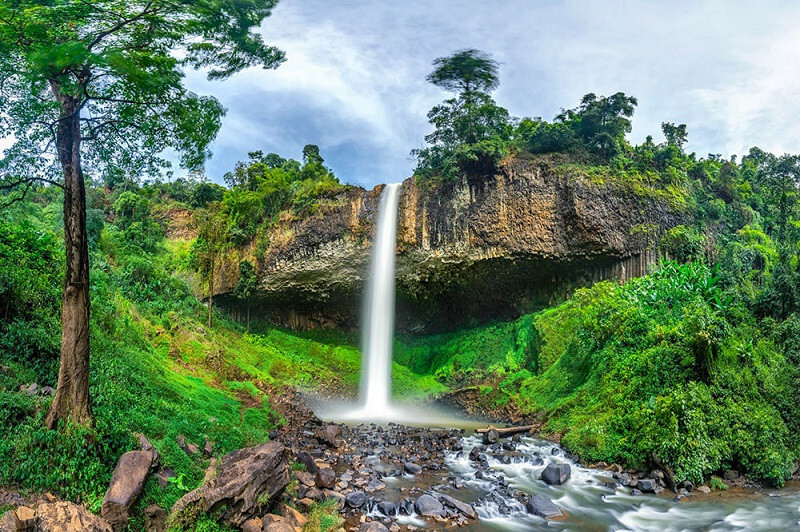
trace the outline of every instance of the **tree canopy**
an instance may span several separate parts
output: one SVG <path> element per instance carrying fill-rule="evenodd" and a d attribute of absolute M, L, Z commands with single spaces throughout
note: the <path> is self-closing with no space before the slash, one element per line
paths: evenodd
<path fill-rule="evenodd" d="M 435 68 L 426 78 L 431 83 L 447 91 L 465 94 L 476 92 L 491 93 L 499 84 L 499 63 L 486 53 L 475 49 L 470 48 L 456 51 L 449 56 L 436 58 L 432 64 Z"/>

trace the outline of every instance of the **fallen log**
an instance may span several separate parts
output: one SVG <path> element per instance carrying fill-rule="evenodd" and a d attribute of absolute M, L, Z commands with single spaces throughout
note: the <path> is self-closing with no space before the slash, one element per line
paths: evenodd
<path fill-rule="evenodd" d="M 491 430 L 496 430 L 500 437 L 514 436 L 512 435 L 529 432 L 537 426 L 531 425 L 503 428 L 498 428 L 490 425 L 486 428 L 481 428 L 474 430 L 478 434 L 482 434 L 486 433 Z"/>

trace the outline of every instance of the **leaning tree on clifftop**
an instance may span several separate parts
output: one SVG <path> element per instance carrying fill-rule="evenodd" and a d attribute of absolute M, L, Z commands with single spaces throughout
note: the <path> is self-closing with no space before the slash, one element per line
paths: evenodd
<path fill-rule="evenodd" d="M 278 0 L 0 0 L 0 137 L 14 140 L 0 162 L 0 186 L 5 203 L 21 200 L 31 187 L 41 182 L 64 189 L 64 237 L 66 249 L 66 272 L 63 296 L 61 358 L 57 389 L 45 423 L 52 428 L 62 419 L 84 424 L 91 422 L 89 391 L 89 268 L 84 171 L 103 177 L 154 175 L 170 165 L 159 155 L 169 148 L 180 154 L 182 166 L 191 169 L 200 167 L 209 154 L 208 147 L 218 130 L 224 111 L 217 99 L 195 95 L 183 86 L 183 67 L 203 68 L 211 79 L 224 79 L 249 66 L 277 67 L 284 59 L 282 51 L 267 45 L 255 31 L 275 6 Z"/>

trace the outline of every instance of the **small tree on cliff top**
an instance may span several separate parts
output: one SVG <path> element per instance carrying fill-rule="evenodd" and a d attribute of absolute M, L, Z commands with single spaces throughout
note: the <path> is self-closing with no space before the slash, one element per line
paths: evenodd
<path fill-rule="evenodd" d="M 451 56 L 435 58 L 432 65 L 436 68 L 425 78 L 431 83 L 445 90 L 467 96 L 473 92 L 489 94 L 500 84 L 498 75 L 499 63 L 486 53 L 475 49 L 464 49 L 454 52 Z"/>
<path fill-rule="evenodd" d="M 278 0 L 102 0 L 82 1 L 0 0 L 0 138 L 13 136 L 14 142 L 0 163 L 0 189 L 21 191 L 6 198 L 6 202 L 18 200 L 37 182 L 44 182 L 64 189 L 64 231 L 66 251 L 66 275 L 63 294 L 61 362 L 56 393 L 45 423 L 52 428 L 61 418 L 84 424 L 91 421 L 89 390 L 89 277 L 84 168 L 101 177 L 153 175 L 169 164 L 157 155 L 169 148 L 181 154 L 183 167 L 196 168 L 202 165 L 225 112 L 217 100 L 192 94 L 183 85 L 183 67 L 207 68 L 209 79 L 223 79 L 251 65 L 275 68 L 284 58 L 282 51 L 266 45 L 259 34 L 253 32 L 271 12 Z"/>

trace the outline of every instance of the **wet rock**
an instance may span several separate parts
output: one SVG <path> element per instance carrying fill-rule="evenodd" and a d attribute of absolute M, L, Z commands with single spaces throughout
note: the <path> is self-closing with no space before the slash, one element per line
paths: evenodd
<path fill-rule="evenodd" d="M 654 493 L 657 486 L 656 480 L 650 479 L 640 479 L 637 483 L 637 489 L 644 493 Z"/>
<path fill-rule="evenodd" d="M 664 477 L 664 472 L 660 470 L 652 470 L 649 476 L 650 479 L 659 480 L 663 480 L 665 476 Z"/>
<path fill-rule="evenodd" d="M 408 462 L 404 463 L 404 470 L 408 473 L 414 475 L 418 474 L 422 471 L 422 467 L 417 464 L 411 462 Z"/>
<path fill-rule="evenodd" d="M 397 505 L 392 502 L 383 500 L 377 504 L 378 511 L 382 514 L 388 516 L 393 516 L 397 515 Z"/>
<path fill-rule="evenodd" d="M 477 519 L 477 513 L 471 505 L 445 494 L 437 493 L 434 495 L 446 505 L 456 510 L 462 514 L 472 519 Z"/>
<path fill-rule="evenodd" d="M 301 451 L 297 453 L 297 461 L 305 466 L 308 473 L 315 475 L 319 469 L 319 467 L 316 463 L 313 457 L 306 451 Z"/>
<path fill-rule="evenodd" d="M 399 510 L 401 514 L 412 515 L 414 511 L 414 500 L 406 498 L 400 502 L 399 506 Z"/>
<path fill-rule="evenodd" d="M 481 452 L 480 448 L 476 446 L 470 451 L 469 456 L 470 460 L 476 461 L 480 459 Z"/>
<path fill-rule="evenodd" d="M 354 491 L 346 495 L 345 500 L 347 506 L 353 508 L 361 508 L 366 502 L 367 498 L 366 494 L 362 491 Z"/>
<path fill-rule="evenodd" d="M 734 470 L 726 470 L 723 475 L 723 479 L 727 481 L 732 481 L 738 479 L 740 475 L 738 471 Z"/>
<path fill-rule="evenodd" d="M 483 434 L 483 444 L 485 445 L 494 444 L 499 442 L 500 438 L 498 431 L 494 429 L 491 429 L 484 433 Z"/>
<path fill-rule="evenodd" d="M 418 498 L 414 505 L 417 513 L 423 516 L 437 517 L 442 515 L 444 508 L 441 502 L 434 497 L 426 494 Z"/>
<path fill-rule="evenodd" d="M 571 475 L 571 469 L 568 463 L 554 463 L 552 462 L 546 466 L 541 475 L 541 480 L 550 485 L 561 485 L 569 479 Z"/>
<path fill-rule="evenodd" d="M 535 456 L 531 458 L 530 463 L 535 466 L 542 465 L 544 464 L 544 460 L 541 457 Z"/>
<path fill-rule="evenodd" d="M 101 515 L 116 531 L 125 527 L 129 519 L 131 510 L 138 500 L 155 457 L 152 451 L 131 451 L 122 455 L 118 461 L 114 471 L 107 491 L 102 501 L 101 510 Z"/>
<path fill-rule="evenodd" d="M 372 522 L 367 522 L 360 525 L 358 532 L 389 532 L 386 526 L 379 522 L 375 521 L 370 521 Z"/>
<path fill-rule="evenodd" d="M 696 492 L 697 491 L 704 494 L 712 493 L 710 487 L 705 485 L 701 485 L 696 488 Z"/>
<path fill-rule="evenodd" d="M 36 513 L 36 532 L 62 532 L 66 531 L 95 532 L 112 532 L 112 527 L 106 520 L 91 513 L 84 507 L 70 502 L 59 501 L 40 504 Z M 19 516 L 19 509 L 16 514 Z"/>
<path fill-rule="evenodd" d="M 315 478 L 315 482 L 318 487 L 326 489 L 330 489 L 334 488 L 336 481 L 336 475 L 332 468 L 320 468 L 317 472 Z"/>
<path fill-rule="evenodd" d="M 145 521 L 145 528 L 146 532 L 164 532 L 166 528 L 167 515 L 166 511 L 156 504 L 151 504 L 144 509 Z"/>
<path fill-rule="evenodd" d="M 543 518 L 558 517 L 563 515 L 560 509 L 547 497 L 541 494 L 537 494 L 529 499 L 526 504 L 526 509 L 529 513 Z"/>
<path fill-rule="evenodd" d="M 638 489 L 634 488 L 631 492 L 632 497 L 633 496 L 637 496 L 642 495 L 642 491 L 641 491 Z"/>
<path fill-rule="evenodd" d="M 213 509 L 225 507 L 222 518 L 225 522 L 235 526 L 240 526 L 248 519 L 254 517 L 257 509 L 267 501 L 273 501 L 281 495 L 289 482 L 289 467 L 284 445 L 276 440 L 256 446 L 237 450 L 226 455 L 219 460 L 214 470 L 207 473 L 206 479 L 201 487 L 185 495 L 172 507 L 171 520 L 177 525 L 185 524 L 193 515 Z"/>
<path fill-rule="evenodd" d="M 693 483 L 688 480 L 684 480 L 680 485 L 680 487 L 684 489 L 688 492 L 690 492 L 694 489 Z"/>

